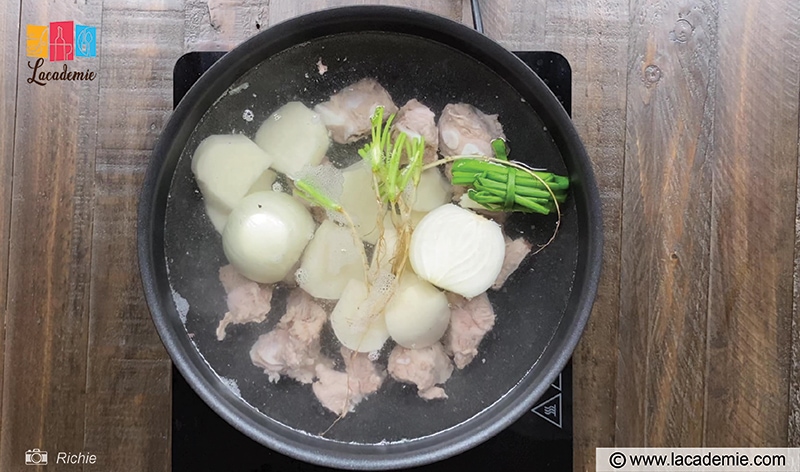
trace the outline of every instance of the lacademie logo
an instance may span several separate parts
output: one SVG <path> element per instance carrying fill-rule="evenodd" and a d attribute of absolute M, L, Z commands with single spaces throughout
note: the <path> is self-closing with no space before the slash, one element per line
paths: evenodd
<path fill-rule="evenodd" d="M 84 71 L 71 71 L 65 62 L 61 70 L 53 71 L 40 70 L 48 57 L 50 62 L 72 61 L 77 57 L 96 57 L 97 35 L 97 27 L 76 24 L 72 21 L 51 22 L 45 26 L 28 24 L 26 29 L 27 37 L 26 52 L 28 57 L 37 58 L 33 65 L 28 60 L 28 66 L 32 71 L 31 77 L 27 79 L 28 83 L 44 86 L 51 81 L 93 81 L 96 77 L 96 73 L 88 69 Z"/>

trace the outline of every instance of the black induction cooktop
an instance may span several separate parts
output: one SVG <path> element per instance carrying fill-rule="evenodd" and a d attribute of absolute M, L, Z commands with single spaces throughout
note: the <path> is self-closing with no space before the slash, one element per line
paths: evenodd
<path fill-rule="evenodd" d="M 431 465 L 408 469 L 419 472 L 449 471 L 458 468 L 465 471 L 482 470 L 533 470 L 544 472 L 572 470 L 573 437 L 572 432 L 572 368 L 571 360 L 534 407 L 516 422 L 493 438 L 478 446 L 457 456 Z M 298 461 L 273 451 L 242 434 L 219 417 L 196 394 L 173 366 L 172 467 L 174 471 L 279 472 L 313 472 L 335 470 Z M 528 51 L 514 53 L 538 74 L 563 105 L 567 112 L 571 112 L 571 69 L 565 57 L 553 52 Z M 193 52 L 180 57 L 175 66 L 173 82 L 175 106 L 201 74 L 225 53 L 222 52 Z"/>

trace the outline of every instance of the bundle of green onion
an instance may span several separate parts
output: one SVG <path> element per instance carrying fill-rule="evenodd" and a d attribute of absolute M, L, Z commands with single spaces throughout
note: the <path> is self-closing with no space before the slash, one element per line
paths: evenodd
<path fill-rule="evenodd" d="M 507 156 L 507 149 L 502 139 L 496 139 L 491 143 L 497 158 L 489 160 L 478 158 L 462 158 L 454 161 L 452 169 L 452 184 L 469 186 L 468 197 L 485 208 L 496 211 L 550 214 L 558 210 L 556 202 L 562 203 L 566 200 L 569 181 L 567 177 L 547 172 L 529 170 L 518 164 L 509 162 Z"/>

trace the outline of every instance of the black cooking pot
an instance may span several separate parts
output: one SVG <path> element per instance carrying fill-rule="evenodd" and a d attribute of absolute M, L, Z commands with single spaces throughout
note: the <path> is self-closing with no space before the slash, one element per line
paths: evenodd
<path fill-rule="evenodd" d="M 264 31 L 225 55 L 204 74 L 181 101 L 158 140 L 145 180 L 140 206 L 138 236 L 140 265 L 146 297 L 158 331 L 171 358 L 191 386 L 220 416 L 250 437 L 275 450 L 308 462 L 349 469 L 384 469 L 417 466 L 451 456 L 489 439 L 530 409 L 567 362 L 586 323 L 596 292 L 600 270 L 602 238 L 599 198 L 589 159 L 566 112 L 539 78 L 515 56 L 486 37 L 458 23 L 418 11 L 378 6 L 328 10 L 294 19 Z M 224 342 L 215 340 L 214 329 L 225 309 L 224 292 L 217 279 L 217 270 L 226 263 L 219 238 L 206 217 L 190 168 L 191 156 L 199 141 L 210 134 L 240 132 L 252 137 L 260 124 L 279 106 L 294 99 L 311 105 L 363 77 L 375 77 L 399 104 L 416 97 L 438 114 L 447 102 L 468 102 L 488 113 L 499 113 L 514 159 L 570 176 L 571 184 L 558 235 L 551 245 L 525 262 L 501 290 L 489 294 L 498 317 L 495 327 L 482 342 L 478 358 L 464 370 L 456 371 L 446 385 L 448 400 L 427 402 L 417 397 L 414 389 L 388 379 L 383 388 L 324 434 L 335 418 L 319 405 L 308 387 L 286 380 L 271 385 L 261 370 L 251 364 L 247 352 L 259 334 L 266 333 L 280 316 L 283 293 L 277 293 L 267 323 L 233 326 Z M 553 230 L 556 218 L 514 214 L 506 225 L 508 232 L 522 234 L 536 245 L 546 242 Z M 323 76 L 316 68 L 319 59 L 329 68 Z"/>

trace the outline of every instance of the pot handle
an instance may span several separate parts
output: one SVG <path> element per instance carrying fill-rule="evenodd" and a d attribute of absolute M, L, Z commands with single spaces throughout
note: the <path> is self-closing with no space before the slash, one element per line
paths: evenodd
<path fill-rule="evenodd" d="M 471 7 L 473 22 L 474 29 L 478 32 L 482 34 L 484 33 L 483 23 L 480 6 L 479 0 L 471 0 Z"/>

